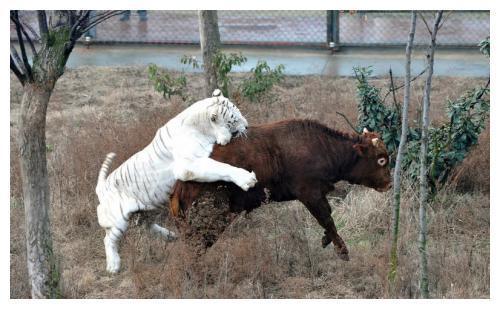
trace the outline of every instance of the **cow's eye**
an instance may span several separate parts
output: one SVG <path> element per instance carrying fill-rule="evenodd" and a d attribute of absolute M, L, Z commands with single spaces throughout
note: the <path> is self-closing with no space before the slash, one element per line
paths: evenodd
<path fill-rule="evenodd" d="M 380 166 L 384 166 L 385 165 L 387 161 L 386 158 L 379 158 L 377 161 L 377 162 Z"/>

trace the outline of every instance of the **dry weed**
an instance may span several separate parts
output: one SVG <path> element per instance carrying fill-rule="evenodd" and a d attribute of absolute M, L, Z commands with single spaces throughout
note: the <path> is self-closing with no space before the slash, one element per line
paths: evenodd
<path fill-rule="evenodd" d="M 112 277 L 105 272 L 105 258 L 102 240 L 103 232 L 96 220 L 97 199 L 94 192 L 97 173 L 106 153 L 112 151 L 118 154 L 115 167 L 149 142 L 159 126 L 188 105 L 176 97 L 166 101 L 153 91 L 144 68 L 82 68 L 67 71 L 58 84 L 51 100 L 47 122 L 48 165 L 51 194 L 51 218 L 56 254 L 60 258 L 63 296 L 69 298 L 186 298 L 194 297 L 225 298 L 374 298 L 389 297 L 386 277 L 390 219 L 390 193 L 381 194 L 369 189 L 342 184 L 329 198 L 337 226 L 350 251 L 351 261 L 345 262 L 338 259 L 331 247 L 321 248 L 322 229 L 299 202 L 274 203 L 238 217 L 202 259 L 194 259 L 191 249 L 181 241 L 166 243 L 151 234 L 141 225 L 131 227 L 122 242 L 123 271 Z M 432 297 L 442 298 L 489 298 L 489 131 L 481 136 L 480 143 L 457 170 L 456 187 L 446 187 L 436 196 L 429 210 L 429 266 Z M 289 76 L 275 90 L 277 98 L 274 102 L 261 104 L 249 102 L 240 97 L 235 100 L 245 116 L 254 124 L 292 117 L 306 117 L 318 119 L 328 125 L 347 130 L 348 126 L 335 112 L 342 112 L 354 123 L 357 117 L 354 79 L 310 76 L 302 77 Z M 11 201 L 10 205 L 11 231 L 10 298 L 26 298 L 30 295 L 27 283 L 24 231 L 24 213 L 22 205 L 16 140 L 20 93 L 19 84 L 13 79 L 11 83 Z M 417 190 L 408 184 L 402 198 L 399 266 L 396 281 L 396 296 L 402 298 L 418 298 L 417 204 Z M 444 119 L 443 107 L 447 97 L 456 97 L 472 85 L 484 83 L 481 79 L 439 77 L 433 84 L 433 117 L 436 123 Z M 202 79 L 199 74 L 189 75 L 191 97 L 200 98 Z M 385 87 L 388 79 L 378 78 L 373 81 Z M 417 95 L 423 82 L 418 80 L 413 86 Z M 420 98 L 415 94 L 411 105 L 416 107 Z"/>

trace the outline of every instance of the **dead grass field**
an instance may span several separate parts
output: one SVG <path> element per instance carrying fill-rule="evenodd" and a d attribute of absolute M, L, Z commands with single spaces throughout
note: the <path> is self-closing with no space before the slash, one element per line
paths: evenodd
<path fill-rule="evenodd" d="M 65 298 L 182 298 L 197 297 L 222 298 L 383 298 L 387 297 L 418 298 L 418 251 L 417 247 L 418 197 L 412 183 L 406 184 L 402 199 L 400 243 L 400 262 L 394 295 L 389 294 L 387 279 L 391 192 L 381 193 L 365 188 L 343 184 L 338 192 L 330 196 L 335 222 L 350 251 L 351 261 L 343 262 L 337 258 L 331 246 L 321 249 L 320 241 L 323 232 L 308 211 L 298 202 L 274 203 L 260 208 L 249 214 L 241 214 L 203 259 L 196 263 L 182 241 L 167 243 L 150 234 L 143 225 L 132 225 L 122 243 L 122 272 L 113 276 L 106 274 L 102 229 L 98 226 L 96 214 L 97 197 L 94 192 L 97 173 L 106 153 L 113 151 L 118 154 L 114 167 L 149 142 L 157 128 L 188 105 L 176 96 L 167 101 L 152 90 L 145 67 L 104 68 L 100 67 L 85 67 L 67 71 L 58 83 L 50 103 L 47 121 L 48 164 L 51 189 L 51 219 L 54 243 L 62 273 L 62 293 Z M 451 183 L 438 193 L 429 210 L 429 263 L 431 296 L 437 298 L 486 298 L 490 297 L 489 134 L 487 129 L 480 138 L 480 143 L 458 169 Z M 348 126 L 335 112 L 343 112 L 354 124 L 356 117 L 355 81 L 350 78 L 309 76 L 305 77 L 288 77 L 275 89 L 276 101 L 269 103 L 250 103 L 236 94 L 233 99 L 252 125 L 292 117 L 306 117 L 316 119 L 332 127 L 348 130 Z M 19 170 L 15 137 L 21 95 L 19 83 L 11 76 L 11 192 L 10 213 L 11 227 L 10 298 L 28 298 L 30 294 L 27 279 L 24 232 L 24 214 L 20 193 Z M 456 98 L 466 89 L 485 83 L 483 79 L 438 77 L 433 80 L 432 109 L 433 124 L 444 120 L 444 105 L 447 98 Z M 197 74 L 189 76 L 189 96 L 201 99 L 202 77 Z M 419 80 L 413 86 L 412 107 L 421 101 L 423 81 Z M 387 86 L 387 78 L 374 79 L 378 85 Z M 158 214 L 158 220 L 164 220 L 173 228 L 165 214 Z M 195 269 L 203 270 L 200 277 Z M 234 75 L 239 81 L 243 75 Z"/>

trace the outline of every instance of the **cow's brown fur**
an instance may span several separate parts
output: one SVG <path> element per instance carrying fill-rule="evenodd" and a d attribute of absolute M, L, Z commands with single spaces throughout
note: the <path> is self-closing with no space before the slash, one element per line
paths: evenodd
<path fill-rule="evenodd" d="M 322 241 L 323 248 L 333 241 L 337 253 L 342 259 L 349 260 L 348 251 L 344 242 L 337 232 L 331 213 L 331 208 L 325 195 L 334 188 L 334 182 L 345 180 L 351 183 L 364 185 L 383 192 L 390 187 L 391 179 L 388 163 L 381 167 L 377 162 L 382 157 L 388 162 L 388 155 L 385 146 L 380 139 L 374 144 L 372 139 L 380 137 L 376 133 L 350 134 L 331 129 L 313 120 L 286 120 L 252 127 L 248 131 L 248 137 L 237 138 L 225 146 L 215 146 L 211 157 L 216 160 L 256 172 L 258 183 L 246 193 L 231 183 L 213 183 L 177 182 L 172 193 L 170 206 L 172 214 L 176 217 L 185 218 L 186 214 L 202 192 L 212 192 L 226 190 L 229 197 L 230 212 L 237 213 L 245 210 L 250 211 L 258 207 L 267 200 L 277 201 L 300 200 L 326 231 Z M 211 246 L 212 241 L 204 246 Z"/>

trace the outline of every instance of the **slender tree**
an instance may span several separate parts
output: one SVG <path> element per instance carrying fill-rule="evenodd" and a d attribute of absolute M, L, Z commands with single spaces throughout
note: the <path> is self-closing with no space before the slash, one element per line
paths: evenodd
<path fill-rule="evenodd" d="M 419 236 L 420 272 L 420 289 L 422 298 L 429 298 L 427 248 L 427 224 L 426 211 L 428 200 L 428 164 L 427 160 L 428 142 L 428 129 L 430 121 L 429 117 L 431 85 L 433 72 L 434 56 L 436 45 L 436 39 L 437 33 L 442 24 L 441 23 L 443 11 L 438 11 L 435 15 L 432 31 L 429 27 L 424 17 L 420 14 L 431 36 L 430 43 L 426 54 L 427 64 L 427 70 L 428 74 L 424 88 L 424 92 L 422 112 L 422 131 L 421 140 L 420 163 L 420 177 L 419 181 L 420 185 L 419 214 Z"/>
<path fill-rule="evenodd" d="M 220 45 L 220 37 L 218 23 L 217 11 L 213 10 L 199 10 L 199 20 L 200 42 L 203 60 L 204 75 L 205 77 L 205 96 L 211 96 L 214 89 L 218 88 L 217 73 L 217 69 L 214 63 L 214 59 Z"/>
<path fill-rule="evenodd" d="M 19 11 L 10 11 L 10 19 L 15 27 L 19 48 L 11 44 L 10 68 L 23 86 L 18 137 L 26 228 L 27 263 L 32 298 L 53 298 L 59 296 L 59 272 L 53 251 L 51 231 L 49 217 L 49 186 L 47 172 L 45 129 L 47 108 L 53 90 L 58 79 L 62 76 L 67 61 L 77 41 L 87 30 L 112 16 L 121 13 L 120 11 L 101 11 L 90 18 L 90 11 L 37 11 L 38 33 L 20 17 Z M 29 47 L 30 55 L 26 52 Z"/>
<path fill-rule="evenodd" d="M 389 279 L 391 286 L 393 285 L 397 270 L 398 258 L 397 251 L 398 243 L 399 221 L 400 206 L 401 168 L 402 159 L 404 156 L 406 148 L 406 143 L 408 132 L 408 109 L 410 97 L 411 69 L 411 57 L 416 25 L 416 12 L 412 10 L 410 28 L 406 49 L 406 58 L 404 96 L 402 115 L 402 127 L 400 140 L 393 177 L 394 188 L 392 220 L 391 235 L 390 266 L 389 275 Z"/>

